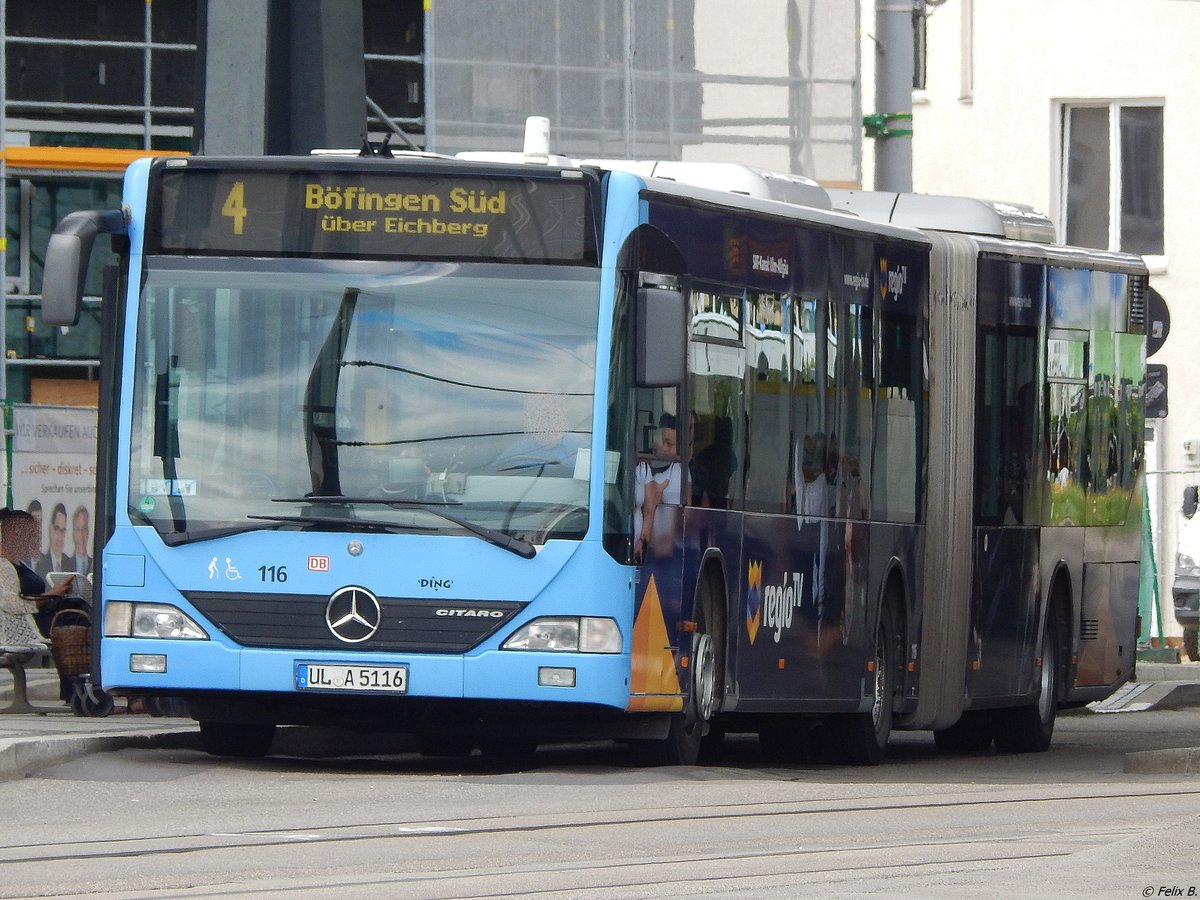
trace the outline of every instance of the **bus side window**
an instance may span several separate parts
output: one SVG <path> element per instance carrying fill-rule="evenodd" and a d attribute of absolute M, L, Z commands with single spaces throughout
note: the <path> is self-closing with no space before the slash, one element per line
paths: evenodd
<path fill-rule="evenodd" d="M 788 305 L 780 294 L 752 294 L 747 304 L 745 392 L 748 417 L 745 487 L 746 508 L 766 512 L 785 511 L 788 488 L 790 417 L 789 404 L 791 363 L 787 321 Z"/>
<path fill-rule="evenodd" d="M 1082 333 L 1061 332 L 1047 340 L 1046 362 L 1047 370 L 1046 438 L 1049 451 L 1047 474 L 1050 496 L 1046 524 L 1082 524 L 1086 521 L 1083 494 L 1087 478 L 1087 416 L 1085 368 L 1088 350 L 1086 338 Z"/>
<path fill-rule="evenodd" d="M 736 456 L 733 445 L 733 424 L 730 416 L 713 416 L 697 417 L 697 437 L 691 464 L 693 484 L 693 500 L 697 505 L 715 508 L 728 508 L 729 487 L 736 465 Z"/>
<path fill-rule="evenodd" d="M 680 506 L 685 498 L 685 492 L 679 446 L 679 427 L 677 411 L 678 389 L 672 388 L 639 389 L 637 404 L 638 424 L 638 449 L 634 476 L 634 516 L 632 540 L 634 562 L 642 562 L 648 558 L 647 551 L 656 557 L 672 545 L 671 520 L 660 515 L 656 516 L 659 506 Z"/>
<path fill-rule="evenodd" d="M 678 388 L 641 388 L 636 391 L 636 409 L 635 452 L 638 458 L 678 458 L 679 437 L 677 432 L 678 400 Z M 667 433 L 662 432 L 664 427 L 669 428 Z"/>
<path fill-rule="evenodd" d="M 740 479 L 734 478 L 740 464 L 739 451 L 743 426 L 745 378 L 745 351 L 742 345 L 742 296 L 731 293 L 710 293 L 693 290 L 691 332 L 688 359 L 688 397 L 692 412 L 689 421 L 694 436 L 688 443 L 689 472 L 693 483 L 690 502 L 699 506 L 727 508 L 740 499 Z"/>

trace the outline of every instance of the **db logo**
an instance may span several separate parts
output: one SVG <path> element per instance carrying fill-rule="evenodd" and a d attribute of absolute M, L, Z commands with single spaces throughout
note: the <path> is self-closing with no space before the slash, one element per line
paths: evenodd
<path fill-rule="evenodd" d="M 308 570 L 316 572 L 327 572 L 330 568 L 330 558 L 326 556 L 308 556 Z"/>

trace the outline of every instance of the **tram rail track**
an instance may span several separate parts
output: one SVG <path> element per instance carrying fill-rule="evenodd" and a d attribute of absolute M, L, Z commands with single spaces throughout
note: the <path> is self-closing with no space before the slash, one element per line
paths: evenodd
<path fill-rule="evenodd" d="M 585 831 L 589 829 L 666 826 L 693 823 L 715 824 L 737 820 L 766 819 L 810 819 L 831 816 L 897 814 L 935 810 L 981 810 L 1024 805 L 1073 804 L 1127 800 L 1140 803 L 1160 798 L 1176 801 L 1187 797 L 1200 798 L 1200 788 L 1191 790 L 1127 791 L 1037 796 L 1031 791 L 1003 797 L 970 797 L 907 803 L 896 799 L 872 803 L 868 799 L 845 801 L 765 801 L 660 810 L 616 809 L 603 816 L 590 813 L 525 816 L 486 816 L 467 819 L 430 819 L 376 823 L 355 822 L 235 832 L 195 832 L 175 834 L 26 843 L 0 843 L 0 869 L 22 864 L 59 864 L 87 860 L 122 859 L 287 846 L 376 841 L 404 841 Z M 905 842 L 868 845 L 878 851 L 915 845 Z M 943 847 L 975 841 L 939 842 Z"/>

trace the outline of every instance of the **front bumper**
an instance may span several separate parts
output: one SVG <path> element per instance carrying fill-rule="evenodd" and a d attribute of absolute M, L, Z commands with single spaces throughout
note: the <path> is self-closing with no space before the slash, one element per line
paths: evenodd
<path fill-rule="evenodd" d="M 252 692 L 329 697 L 361 697 L 366 695 L 348 691 L 326 692 L 299 690 L 296 683 L 296 663 L 351 663 L 359 665 L 408 665 L 408 692 L 398 698 L 489 700 L 592 704 L 624 710 L 629 702 L 629 652 L 614 654 L 488 650 L 466 655 L 408 654 L 282 650 L 226 646 L 218 641 L 153 640 L 133 638 L 104 638 L 101 644 L 101 670 L 104 689 L 119 693 L 142 692 L 165 695 L 204 692 Z M 575 687 L 539 685 L 539 670 L 545 667 L 575 669 Z M 159 673 L 131 672 L 131 656 L 147 654 L 165 655 L 165 671 Z"/>

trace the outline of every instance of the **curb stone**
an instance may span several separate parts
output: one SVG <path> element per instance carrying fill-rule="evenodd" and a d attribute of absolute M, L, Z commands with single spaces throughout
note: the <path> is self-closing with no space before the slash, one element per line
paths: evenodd
<path fill-rule="evenodd" d="M 22 778 L 35 771 L 95 753 L 118 750 L 126 748 L 196 749 L 200 747 L 198 731 L 189 726 L 166 726 L 171 729 L 155 733 L 132 732 L 74 737 L 67 736 L 0 739 L 0 782 Z"/>

